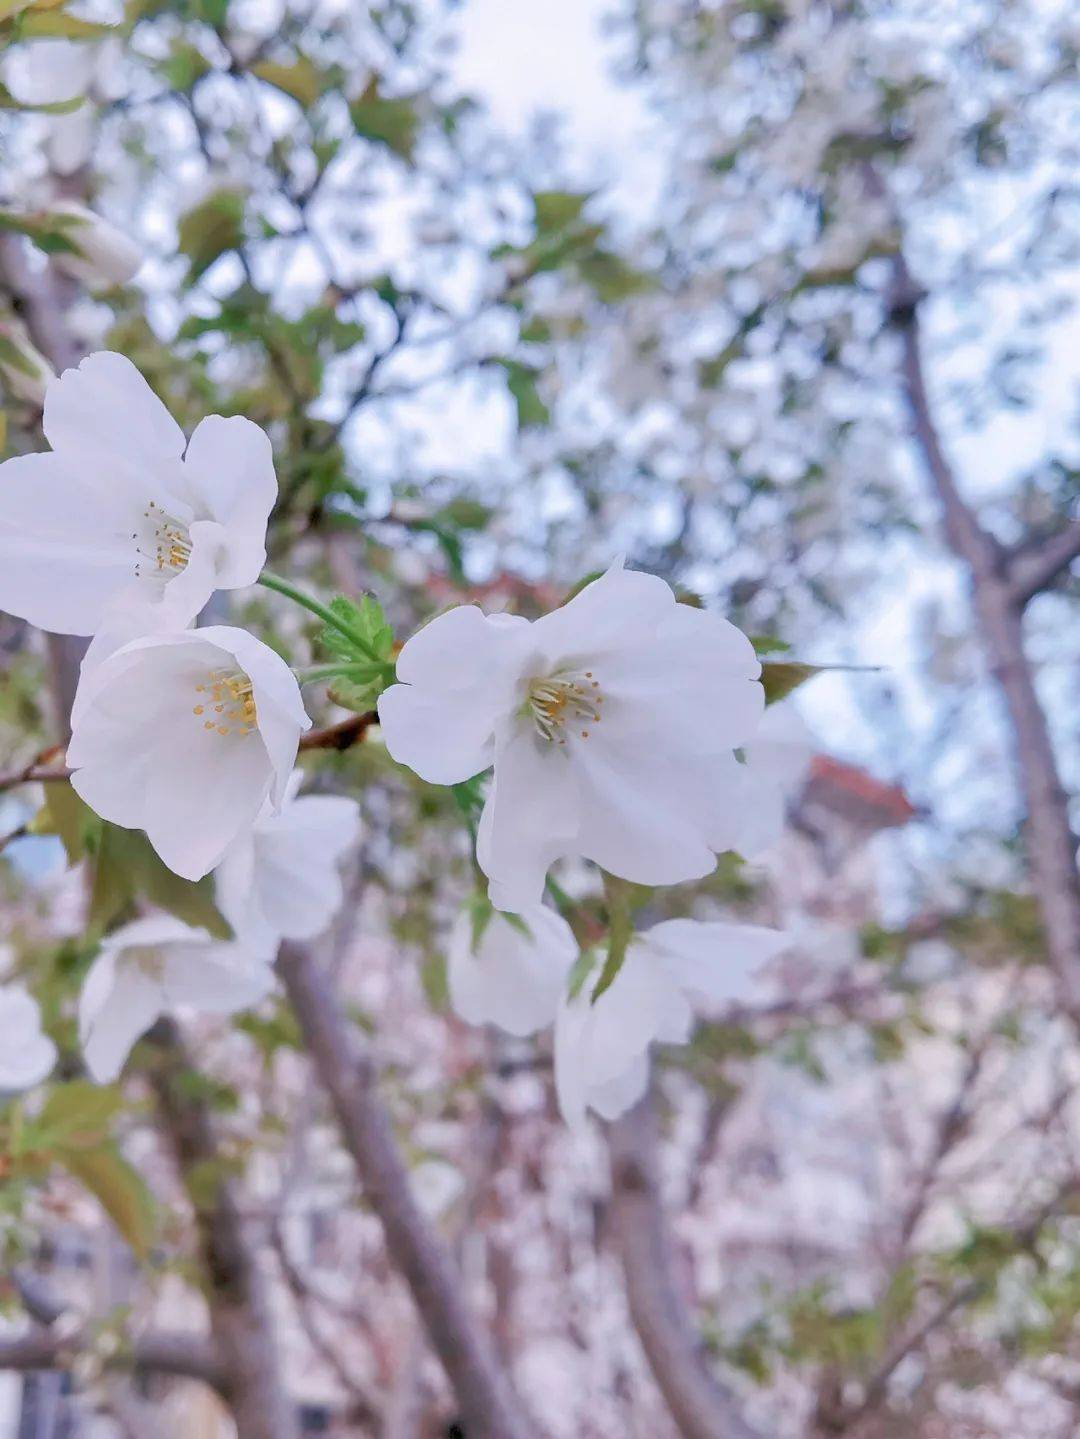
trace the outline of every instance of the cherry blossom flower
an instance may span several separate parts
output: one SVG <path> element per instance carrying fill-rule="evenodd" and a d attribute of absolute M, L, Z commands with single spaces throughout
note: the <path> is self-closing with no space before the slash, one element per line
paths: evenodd
<path fill-rule="evenodd" d="M 210 416 L 198 425 L 189 441 L 131 362 L 118 353 L 95 353 L 47 387 L 42 425 L 52 451 L 14 457 L 0 466 L 0 607 L 47 631 L 92 635 L 121 607 L 140 604 L 166 607 L 171 625 L 182 627 L 193 619 L 215 590 L 253 585 L 265 561 L 265 527 L 277 490 L 269 439 L 246 418 Z"/>
<path fill-rule="evenodd" d="M 95 1080 L 105 1084 L 117 1078 L 133 1045 L 161 1016 L 189 1009 L 205 1013 L 230 1014 L 255 1004 L 269 992 L 275 981 L 269 964 L 238 944 L 218 941 L 170 916 L 151 916 L 129 923 L 107 937 L 84 983 L 79 1002 L 79 1034 L 87 1068 Z"/>
<path fill-rule="evenodd" d="M 52 1040 L 42 1033 L 38 1004 L 22 986 L 15 984 L 0 985 L 0 1093 L 17 1093 L 36 1085 L 48 1076 L 56 1060 L 57 1052 Z"/>
<path fill-rule="evenodd" d="M 342 905 L 343 890 L 338 868 L 339 861 L 357 842 L 361 830 L 357 801 L 342 796 L 314 795 L 297 797 L 303 774 L 298 770 L 291 776 L 280 811 L 267 801 L 251 830 L 245 830 L 231 845 L 214 873 L 218 905 L 239 939 L 260 952 L 272 952 L 282 939 L 310 940 L 324 931 Z"/>
<path fill-rule="evenodd" d="M 460 606 L 433 620 L 406 643 L 396 664 L 399 681 L 379 699 L 380 720 L 390 754 L 432 783 L 462 782 L 494 763 L 494 774 L 479 828 L 478 861 L 491 882 L 491 899 L 499 909 L 517 911 L 540 902 L 547 870 L 558 857 L 580 855 L 616 875 L 647 884 L 669 884 L 702 877 L 713 870 L 716 851 L 739 847 L 739 763 L 732 751 L 752 737 L 764 708 L 759 664 L 749 640 L 723 618 L 677 602 L 668 584 L 654 576 L 614 567 L 561 608 L 531 624 L 520 617 L 486 616 L 475 606 Z"/>
<path fill-rule="evenodd" d="M 631 941 L 623 965 L 610 987 L 594 1003 L 590 983 L 561 1004 L 555 1026 L 555 1079 L 560 1108 L 568 1124 L 579 1128 L 589 1108 L 608 1121 L 627 1110 L 643 1095 L 648 1081 L 648 1054 L 652 1042 L 685 1044 L 693 1028 L 693 1000 L 721 1003 L 743 1002 L 753 996 L 756 971 L 789 942 L 783 932 L 738 924 L 677 919 L 660 923 Z"/>
<path fill-rule="evenodd" d="M 554 1021 L 578 948 L 568 923 L 552 910 L 538 904 L 519 916 L 492 912 L 476 938 L 473 915 L 468 909 L 458 917 L 449 940 L 448 983 L 453 1009 L 470 1024 L 493 1024 L 513 1035 L 525 1037 L 542 1029 Z"/>
<path fill-rule="evenodd" d="M 98 815 L 124 827 L 144 829 L 164 863 L 186 879 L 198 880 L 222 860 L 230 846 L 255 823 L 266 800 L 277 811 L 284 803 L 301 733 L 310 726 L 295 678 L 279 655 L 242 629 L 209 626 L 199 630 L 148 636 L 125 645 L 93 667 L 83 669 L 72 712 L 72 735 L 67 754 L 74 789 Z"/>

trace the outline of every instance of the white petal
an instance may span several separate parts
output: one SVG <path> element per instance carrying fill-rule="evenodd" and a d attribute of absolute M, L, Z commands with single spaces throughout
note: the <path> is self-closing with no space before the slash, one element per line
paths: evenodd
<path fill-rule="evenodd" d="M 640 645 L 643 635 L 654 629 L 675 606 L 674 594 L 665 581 L 654 575 L 612 567 L 602 576 L 585 587 L 565 605 L 538 620 L 533 627 L 533 639 L 546 657 L 572 665 L 576 659 L 587 659 L 607 650 Z"/>
<path fill-rule="evenodd" d="M 260 428 L 243 417 L 209 416 L 198 425 L 192 435 L 185 458 L 185 472 L 190 488 L 196 493 L 207 513 L 222 525 L 226 540 L 218 568 L 217 583 L 220 588 L 235 588 L 255 583 L 265 562 L 265 540 L 268 518 L 279 493 L 270 441 Z"/>
<path fill-rule="evenodd" d="M 215 875 L 219 904 L 238 937 L 260 952 L 274 948 L 282 938 L 311 939 L 325 930 L 341 906 L 343 892 L 337 866 L 342 855 L 356 842 L 359 834 L 359 811 L 355 801 L 341 797 L 319 795 L 287 800 L 280 814 L 263 815 L 250 835 L 243 836 L 229 849 Z"/>
<path fill-rule="evenodd" d="M 191 944 L 170 948 L 164 955 L 163 987 L 170 1009 L 189 1007 L 205 1013 L 228 1014 L 253 1006 L 274 988 L 275 973 L 268 964 L 237 944 L 206 942 L 200 945 Z"/>
<path fill-rule="evenodd" d="M 529 647 L 531 625 L 519 617 L 486 615 L 476 605 L 462 605 L 434 618 L 413 635 L 402 648 L 396 665 L 400 682 L 433 690 L 462 691 L 490 684 L 508 666 L 513 667 Z"/>
<path fill-rule="evenodd" d="M 0 465 L 0 608 L 39 627 L 56 633 L 92 634 L 101 622 L 105 608 L 118 590 L 132 585 L 136 555 L 125 531 L 131 528 L 125 507 L 104 500 L 85 484 L 75 464 L 52 453 L 16 457 Z"/>
<path fill-rule="evenodd" d="M 650 1067 L 648 1056 L 642 1056 L 634 1061 L 621 1073 L 614 1078 L 592 1086 L 589 1096 L 590 1107 L 604 1120 L 611 1122 L 633 1107 L 644 1095 L 648 1086 Z"/>
<path fill-rule="evenodd" d="M 518 924 L 496 912 L 485 926 L 477 952 L 473 952 L 473 917 L 466 911 L 456 921 L 449 943 L 448 977 L 451 1000 L 455 1011 L 470 1024 L 491 1023 L 518 1037 L 533 1034 L 554 1021 L 578 948 L 567 923 L 551 910 L 538 905 L 517 918 L 527 931 L 523 933 Z"/>
<path fill-rule="evenodd" d="M 162 1013 L 163 999 L 160 985 L 135 964 L 125 961 L 123 948 L 106 946 L 85 979 L 79 1003 L 79 1033 L 87 1069 L 98 1083 L 109 1083 L 118 1076 L 133 1045 L 153 1024 Z"/>
<path fill-rule="evenodd" d="M 702 787 L 708 781 L 703 762 L 697 766 L 678 765 L 662 750 L 662 736 L 657 737 L 650 751 L 628 743 L 616 743 L 598 726 L 588 741 L 575 747 L 572 766 L 581 786 L 581 824 L 578 852 L 612 873 L 635 882 L 647 884 L 674 884 L 708 875 L 715 867 L 715 856 L 701 819 Z"/>
<path fill-rule="evenodd" d="M 490 897 L 496 908 L 518 913 L 541 902 L 547 870 L 557 858 L 574 851 L 580 825 L 580 803 L 574 772 L 563 751 L 535 734 L 531 727 L 520 727 L 498 743 L 495 758 L 495 772 L 480 821 L 477 850 L 478 863 L 490 881 Z"/>
<path fill-rule="evenodd" d="M 110 449 L 123 449 L 131 456 L 147 462 L 181 458 L 186 443 L 183 432 L 131 361 L 121 354 L 100 351 L 85 358 L 77 368 L 66 370 L 48 390 L 44 409 L 43 426 L 46 437 L 55 451 L 68 453 L 75 461 L 91 441 L 106 441 Z"/>
<path fill-rule="evenodd" d="M 753 770 L 761 772 L 788 794 L 798 789 L 805 779 L 818 746 L 812 734 L 790 700 L 767 707 L 753 738 L 745 744 L 746 760 Z"/>
<path fill-rule="evenodd" d="M 55 1044 L 41 1031 L 40 1012 L 37 1003 L 21 985 L 10 984 L 0 987 L 0 1094 L 20 1092 L 42 1082 L 53 1068 L 57 1055 Z"/>
<path fill-rule="evenodd" d="M 391 687 L 379 700 L 379 717 L 390 755 L 431 783 L 448 784 L 461 782 L 484 770 L 492 763 L 492 738 L 497 726 L 516 708 L 517 686 L 531 650 L 528 622 L 503 616 L 486 617 L 476 606 L 459 606 L 432 620 L 405 644 L 397 661 L 399 684 Z"/>
<path fill-rule="evenodd" d="M 758 973 L 769 960 L 791 944 L 790 935 L 763 927 L 718 921 L 698 921 L 691 919 L 676 919 L 660 923 L 638 937 L 636 944 L 666 967 L 681 989 L 692 996 L 717 1002 L 742 1002 L 753 998 Z"/>
<path fill-rule="evenodd" d="M 592 1002 L 595 974 L 575 999 L 564 1003 L 557 1016 L 555 1035 L 555 1066 L 556 1086 L 561 1112 L 570 1127 L 579 1127 L 589 1106 L 611 1117 L 640 1098 L 647 1076 L 646 1058 L 653 1040 L 678 1044 L 688 1038 L 692 1023 L 692 1010 L 668 971 L 637 943 L 631 944 L 619 974 L 601 997 Z"/>
<path fill-rule="evenodd" d="M 387 748 L 392 757 L 430 783 L 448 785 L 463 782 L 490 767 L 493 758 L 492 717 L 484 708 L 474 709 L 468 701 L 458 702 L 456 695 L 449 703 L 445 696 L 434 696 L 416 686 L 396 684 L 383 693 L 378 700 L 378 714 Z"/>

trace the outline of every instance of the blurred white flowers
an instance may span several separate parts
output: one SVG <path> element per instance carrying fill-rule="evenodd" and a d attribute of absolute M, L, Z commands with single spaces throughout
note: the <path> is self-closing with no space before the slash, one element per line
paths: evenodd
<path fill-rule="evenodd" d="M 50 384 L 45 395 L 43 429 L 53 451 L 14 457 L 0 466 L 0 607 L 46 630 L 90 636 L 125 609 L 165 606 L 170 623 L 182 627 L 194 618 L 215 590 L 253 585 L 264 565 L 266 523 L 277 494 L 270 441 L 247 419 L 210 416 L 198 425 L 189 441 L 132 363 L 121 355 L 100 351 Z"/>
<path fill-rule="evenodd" d="M 543 1029 L 555 1019 L 578 948 L 569 924 L 551 909 L 538 905 L 517 916 L 493 912 L 487 917 L 477 940 L 473 913 L 466 909 L 458 918 L 450 935 L 448 961 L 448 984 L 453 1009 L 470 1024 L 493 1024 L 513 1035 L 526 1036 Z"/>
<path fill-rule="evenodd" d="M 21 1092 L 44 1080 L 52 1069 L 57 1057 L 55 1045 L 42 1031 L 38 1004 L 22 986 L 13 983 L 0 986 L 0 1094 Z"/>
<path fill-rule="evenodd" d="M 220 862 L 231 845 L 253 825 L 267 800 L 275 811 L 284 803 L 301 733 L 310 726 L 293 673 L 275 652 L 242 629 L 209 626 L 201 630 L 145 637 L 131 642 L 82 673 L 72 712 L 72 738 L 67 751 L 74 789 L 98 815 L 124 827 L 143 829 L 165 864 L 186 879 L 198 880 Z"/>
<path fill-rule="evenodd" d="M 570 603 L 533 623 L 509 616 L 486 616 L 475 606 L 458 607 L 432 621 L 404 646 L 396 668 L 400 680 L 379 699 L 380 718 L 391 755 L 434 784 L 465 781 L 494 763 L 494 774 L 479 829 L 478 860 L 489 879 L 492 902 L 500 909 L 518 911 L 540 902 L 547 868 L 560 856 L 582 855 L 616 875 L 645 884 L 669 884 L 706 876 L 715 866 L 715 852 L 740 847 L 740 766 L 732 751 L 752 738 L 764 708 L 759 664 L 749 640 L 726 620 L 677 602 L 669 586 L 656 576 L 615 568 L 584 588 Z"/>
<path fill-rule="evenodd" d="M 222 942 L 169 916 L 153 916 L 134 921 L 108 936 L 84 983 L 79 1002 L 79 1034 L 87 1068 L 97 1083 L 114 1081 L 137 1039 L 161 1016 L 185 1009 L 228 1015 L 257 1003 L 274 986 L 274 973 L 267 963 L 236 943 Z"/>
<path fill-rule="evenodd" d="M 343 856 L 357 843 L 360 833 L 359 808 L 355 800 L 338 796 L 312 795 L 297 797 L 303 775 L 297 770 L 291 777 L 279 811 L 267 800 L 252 829 L 244 831 L 231 845 L 214 873 L 218 906 L 240 940 L 259 952 L 272 953 L 282 939 L 313 939 L 327 928 L 342 904 L 343 892 L 338 866 Z"/>
<path fill-rule="evenodd" d="M 555 1079 L 560 1108 L 568 1124 L 579 1128 L 589 1108 L 609 1121 L 631 1107 L 644 1093 L 648 1080 L 648 1053 L 652 1042 L 685 1043 L 693 1025 L 693 1000 L 725 1005 L 752 998 L 757 970 L 790 942 L 784 933 L 754 926 L 678 919 L 661 923 L 631 940 L 622 967 L 610 987 L 594 1002 L 590 983 L 562 1003 L 555 1024 Z"/>

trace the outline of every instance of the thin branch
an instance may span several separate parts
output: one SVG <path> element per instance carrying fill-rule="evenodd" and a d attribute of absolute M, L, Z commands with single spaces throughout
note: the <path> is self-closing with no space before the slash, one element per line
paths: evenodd
<path fill-rule="evenodd" d="M 230 1377 L 225 1364 L 210 1342 L 186 1333 L 152 1332 L 110 1351 L 103 1350 L 99 1337 L 81 1332 L 62 1334 L 49 1329 L 41 1329 L 16 1338 L 0 1341 L 0 1370 L 26 1371 L 43 1369 L 70 1370 L 78 1360 L 87 1356 L 98 1358 L 103 1367 L 135 1373 L 150 1373 L 200 1380 L 227 1399 L 230 1392 Z"/>
<path fill-rule="evenodd" d="M 305 1039 L 311 1062 L 330 1095 L 346 1147 L 355 1163 L 366 1197 L 382 1224 L 390 1257 L 408 1282 L 416 1307 L 456 1394 L 463 1424 L 471 1439 L 533 1439 L 535 1431 L 500 1366 L 491 1343 L 465 1303 L 463 1282 L 444 1245 L 418 1208 L 393 1133 L 391 1121 L 376 1092 L 377 1071 L 370 1054 L 362 1050 L 312 953 L 289 943 L 282 948 L 277 966 Z"/>
<path fill-rule="evenodd" d="M 713 1373 L 676 1286 L 661 1193 L 656 1153 L 655 1116 L 649 1096 L 608 1128 L 613 1209 L 631 1316 L 655 1379 L 684 1439 L 762 1439 L 743 1416 L 737 1397 Z"/>
<path fill-rule="evenodd" d="M 157 1099 L 162 1125 L 192 1202 L 214 1340 L 230 1372 L 230 1401 L 239 1439 L 296 1439 L 298 1431 L 294 1408 L 284 1388 L 282 1362 L 275 1345 L 269 1295 L 225 1169 L 206 1105 L 184 1087 L 184 1076 L 192 1069 L 176 1024 L 162 1018 L 148 1034 L 157 1049 L 156 1062 L 147 1074 Z"/>
<path fill-rule="evenodd" d="M 327 749 L 345 751 L 365 738 L 368 730 L 379 722 L 377 711 L 369 711 L 362 714 L 353 715 L 333 725 L 309 731 L 300 738 L 300 751 Z"/>
<path fill-rule="evenodd" d="M 1047 721 L 1036 690 L 1032 666 L 1025 650 L 1020 592 L 1010 572 L 1009 553 L 984 529 L 961 494 L 933 418 L 924 374 L 919 307 L 923 292 L 915 282 L 901 249 L 897 251 L 893 265 L 889 313 L 901 339 L 901 378 L 911 417 L 911 429 L 941 506 L 944 536 L 957 559 L 966 567 L 985 651 L 1003 696 L 1013 732 L 1016 763 L 1027 810 L 1027 837 L 1032 885 L 1039 905 L 1049 954 L 1068 1012 L 1080 1024 L 1080 876 L 1077 869 L 1077 840 L 1070 826 L 1068 797 L 1062 783 Z M 871 166 L 865 171 L 868 188 L 878 197 L 889 198 L 884 182 Z"/>
<path fill-rule="evenodd" d="M 1080 558 L 1080 521 L 1072 521 L 1063 528 L 1039 540 L 1023 543 L 1011 552 L 1009 569 L 1014 601 L 1019 607 L 1024 607 L 1037 595 L 1047 589 Z"/>

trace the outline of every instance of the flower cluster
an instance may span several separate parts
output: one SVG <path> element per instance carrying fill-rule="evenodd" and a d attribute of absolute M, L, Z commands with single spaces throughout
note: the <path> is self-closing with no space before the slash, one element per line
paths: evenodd
<path fill-rule="evenodd" d="M 568 984 L 578 951 L 570 925 L 552 910 L 539 904 L 518 917 L 492 913 L 478 937 L 473 915 L 463 914 L 452 935 L 448 972 L 451 1000 L 461 1017 L 473 1023 L 491 1023 L 516 1036 L 528 1035 L 554 1024 L 555 1081 L 561 1112 L 570 1125 L 579 1127 L 590 1109 L 611 1120 L 642 1098 L 648 1081 L 648 1053 L 653 1042 L 680 1044 L 689 1039 L 696 1000 L 721 1005 L 751 999 L 761 966 L 791 943 L 784 933 L 755 926 L 684 919 L 664 921 L 631 939 L 623 962 L 612 984 L 600 993 L 587 981 L 575 986 Z"/>
<path fill-rule="evenodd" d="M 277 489 L 269 440 L 247 419 L 210 416 L 187 438 L 134 366 L 122 355 L 99 352 L 52 383 L 45 394 L 43 426 L 52 451 L 13 458 L 0 467 L 0 607 L 52 632 L 91 636 L 73 706 L 67 756 L 73 788 L 100 817 L 120 826 L 143 830 L 167 867 L 192 882 L 214 871 L 217 902 L 235 935 L 228 943 L 165 916 L 141 918 L 108 936 L 80 997 L 80 1032 L 88 1069 L 100 1081 L 116 1077 L 133 1042 L 163 1013 L 187 1006 L 221 1014 L 249 1006 L 269 991 L 275 950 L 282 938 L 308 938 L 324 930 L 342 901 L 336 863 L 358 837 L 358 807 L 351 799 L 297 796 L 301 777 L 294 769 L 300 736 L 310 725 L 294 673 L 274 651 L 244 630 L 228 626 L 190 627 L 216 590 L 246 587 L 258 579 L 265 561 L 266 527 Z M 46 1052 L 24 1024 L 27 1044 L 16 1053 L 11 1088 L 33 1083 Z M 34 1001 L 5 991 L 0 1032 L 8 1031 L 7 1013 Z"/>
<path fill-rule="evenodd" d="M 295 675 L 277 653 L 242 628 L 194 623 L 215 592 L 252 585 L 262 574 L 268 520 L 277 489 L 269 440 L 247 419 L 210 416 L 186 437 L 132 364 L 121 355 L 101 352 L 50 384 L 42 418 L 50 452 L 18 457 L 0 467 L 0 606 L 47 630 L 91 637 L 72 711 L 67 757 L 73 789 L 106 822 L 144 831 L 164 864 L 190 882 L 214 873 L 215 898 L 235 937 L 227 943 L 169 917 L 145 916 L 109 935 L 83 989 L 79 1019 L 87 1067 L 101 1081 L 117 1076 L 134 1041 L 162 1014 L 186 1005 L 227 1014 L 268 993 L 276 945 L 322 932 L 343 900 L 336 861 L 358 838 L 357 804 L 347 799 L 298 795 L 297 751 L 308 722 Z M 304 600 L 338 626 L 363 658 L 319 671 L 396 679 L 377 702 L 389 754 L 430 782 L 453 786 L 493 770 L 476 833 L 476 859 L 488 882 L 489 908 L 462 921 L 452 935 L 449 981 L 458 1013 L 523 1036 L 555 1023 L 556 1080 L 563 1112 L 574 1123 L 590 1108 L 608 1118 L 641 1095 L 651 1041 L 687 1039 L 693 998 L 730 999 L 783 939 L 772 931 L 673 920 L 625 942 L 614 975 L 594 990 L 582 982 L 567 921 L 541 904 L 553 862 L 583 858 L 619 880 L 665 886 L 709 875 L 721 851 L 766 848 L 780 826 L 784 777 L 802 763 L 801 737 L 764 719 L 761 667 L 750 640 L 722 617 L 678 601 L 664 580 L 616 565 L 537 622 L 458 606 L 421 628 L 391 664 L 392 634 L 368 623 Z"/>

